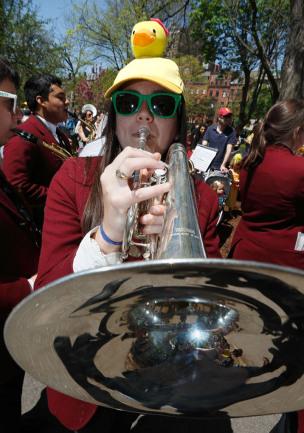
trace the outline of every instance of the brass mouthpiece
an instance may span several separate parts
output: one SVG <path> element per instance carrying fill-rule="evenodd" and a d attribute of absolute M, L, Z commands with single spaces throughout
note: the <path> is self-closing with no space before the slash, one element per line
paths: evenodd
<path fill-rule="evenodd" d="M 139 143 L 139 148 L 143 150 L 145 149 L 146 143 L 148 138 L 150 134 L 150 131 L 148 127 L 142 127 L 138 129 Z"/>

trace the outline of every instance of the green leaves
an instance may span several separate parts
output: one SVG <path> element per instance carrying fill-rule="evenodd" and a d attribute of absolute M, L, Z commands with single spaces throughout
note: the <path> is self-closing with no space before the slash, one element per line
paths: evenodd
<path fill-rule="evenodd" d="M 0 51 L 2 56 L 8 59 L 20 74 L 23 82 L 31 75 L 37 72 L 51 72 L 55 73 L 61 66 L 61 49 L 56 43 L 46 27 L 48 23 L 40 19 L 30 0 L 2 0 L 0 8 L 0 23 L 6 23 L 0 26 Z"/>
<path fill-rule="evenodd" d="M 240 108 L 240 118 L 244 120 L 252 115 L 249 108 L 245 114 L 246 106 L 255 107 L 259 105 L 256 100 L 251 104 L 247 104 L 250 98 L 258 98 L 260 91 L 263 87 L 263 81 L 267 81 L 272 103 L 278 98 L 279 92 L 277 78 L 285 51 L 289 21 L 289 0 L 193 0 L 191 18 L 190 22 L 194 38 L 201 40 L 202 54 L 206 61 L 216 61 L 221 64 L 224 69 L 241 71 L 244 81 L 243 96 Z M 258 69 L 262 71 L 262 82 L 255 79 L 255 73 Z"/>

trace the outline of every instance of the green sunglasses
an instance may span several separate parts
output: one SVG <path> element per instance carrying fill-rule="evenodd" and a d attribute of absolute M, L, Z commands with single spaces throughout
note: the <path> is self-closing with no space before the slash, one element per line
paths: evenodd
<path fill-rule="evenodd" d="M 118 90 L 112 94 L 112 100 L 114 107 L 116 113 L 123 116 L 129 116 L 137 113 L 140 109 L 144 101 L 146 101 L 150 112 L 154 115 L 161 118 L 174 118 L 177 110 L 180 105 L 182 97 L 180 94 L 165 92 L 160 92 L 152 93 L 148 95 L 144 95 L 135 91 L 129 90 Z"/>

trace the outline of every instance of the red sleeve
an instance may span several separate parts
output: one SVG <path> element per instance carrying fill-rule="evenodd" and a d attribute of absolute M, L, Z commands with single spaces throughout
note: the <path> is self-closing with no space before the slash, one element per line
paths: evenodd
<path fill-rule="evenodd" d="M 199 224 L 207 257 L 212 258 L 221 258 L 219 243 L 219 238 L 217 234 L 217 226 L 216 226 L 219 214 L 218 199 L 216 194 L 208 185 L 201 181 L 196 181 L 195 185 L 198 213 Z"/>
<path fill-rule="evenodd" d="M 31 287 L 27 279 L 25 278 L 12 279 L 8 278 L 1 278 L 0 289 L 0 310 L 1 312 L 5 311 L 9 312 L 24 298 L 31 293 Z"/>
<path fill-rule="evenodd" d="M 26 195 L 27 200 L 31 204 L 44 204 L 48 191 L 48 187 L 34 183 L 31 174 L 37 170 L 37 165 L 36 161 L 38 157 L 36 147 L 36 145 L 25 140 L 20 137 L 16 136 L 11 139 L 8 142 L 4 147 L 3 170 L 9 182 L 19 190 Z"/>
<path fill-rule="evenodd" d="M 35 283 L 35 289 L 45 285 L 63 276 L 73 273 L 73 261 L 79 245 L 83 237 L 81 229 L 81 218 L 77 208 L 75 190 L 75 159 L 69 159 L 61 167 L 54 177 L 51 183 L 47 199 L 42 237 L 42 247 L 38 269 L 38 276 Z"/>

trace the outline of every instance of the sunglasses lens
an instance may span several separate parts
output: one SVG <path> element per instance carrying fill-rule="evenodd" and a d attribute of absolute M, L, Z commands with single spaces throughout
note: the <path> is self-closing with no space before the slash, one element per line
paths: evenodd
<path fill-rule="evenodd" d="M 128 93 L 118 93 L 116 96 L 116 108 L 118 113 L 124 115 L 128 115 L 133 113 L 137 110 L 139 98 L 137 95 Z"/>
<path fill-rule="evenodd" d="M 0 91 L 0 96 L 4 98 L 5 98 L 7 107 L 10 112 L 15 114 L 17 105 L 17 95 L 3 91 Z"/>
<path fill-rule="evenodd" d="M 169 95 L 156 95 L 151 98 L 151 104 L 153 111 L 156 115 L 165 117 L 169 117 L 175 114 L 176 103 L 174 97 L 173 97 Z"/>
<path fill-rule="evenodd" d="M 11 98 L 7 98 L 5 102 L 6 105 L 9 112 L 11 113 L 15 113 L 15 101 L 12 99 Z"/>
<path fill-rule="evenodd" d="M 7 102 L 8 108 L 9 106 L 9 111 L 12 113 L 14 113 L 14 101 L 13 99 L 9 99 Z"/>

